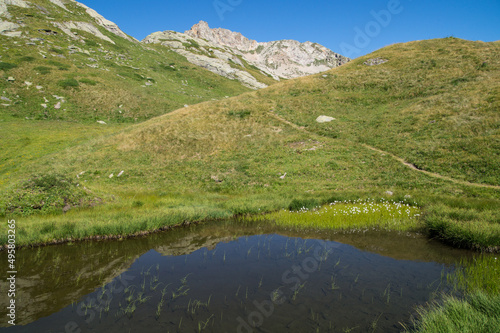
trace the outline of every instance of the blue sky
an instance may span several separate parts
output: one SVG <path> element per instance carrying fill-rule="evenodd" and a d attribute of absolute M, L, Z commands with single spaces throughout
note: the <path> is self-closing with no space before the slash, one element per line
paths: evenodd
<path fill-rule="evenodd" d="M 140 40 L 153 32 L 167 30 L 183 32 L 201 20 L 207 21 L 212 28 L 220 27 L 240 32 L 246 37 L 262 42 L 283 39 L 293 39 L 303 42 L 307 41 L 316 42 L 344 55 L 354 58 L 395 43 L 452 36 L 470 40 L 495 41 L 500 39 L 500 0 L 443 0 L 379 0 L 333 1 L 259 0 L 186 0 L 182 1 L 166 0 L 79 0 L 108 19 L 115 22 L 126 33 Z"/>

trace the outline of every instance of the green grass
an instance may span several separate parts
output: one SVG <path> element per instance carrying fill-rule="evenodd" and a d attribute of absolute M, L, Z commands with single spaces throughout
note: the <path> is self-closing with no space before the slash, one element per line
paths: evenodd
<path fill-rule="evenodd" d="M 461 297 L 446 295 L 443 300 L 418 309 L 419 316 L 415 322 L 413 332 L 438 332 L 442 333 L 453 332 L 496 332 L 500 330 L 500 287 L 498 283 L 500 279 L 500 260 L 494 255 L 487 255 L 483 254 L 470 260 L 462 260 L 456 271 L 447 276 L 448 283 L 453 287 L 455 292 L 463 296 Z"/>
<path fill-rule="evenodd" d="M 458 265 L 457 271 L 447 277 L 448 282 L 458 291 L 466 293 L 473 293 L 479 291 L 489 295 L 500 295 L 500 286 L 497 281 L 500 281 L 500 261 L 496 255 L 488 254 L 489 255 L 483 254 L 468 261 L 461 261 Z"/>
<path fill-rule="evenodd" d="M 421 318 L 417 323 L 417 328 L 412 332 L 439 333 L 469 332 L 488 333 L 500 331 L 500 295 L 488 296 L 481 292 L 475 292 L 465 297 L 465 299 L 459 299 L 450 296 L 445 298 L 443 304 L 430 307 L 419 311 Z"/>
<path fill-rule="evenodd" d="M 419 208 L 404 203 L 387 201 L 377 202 L 370 200 L 363 201 L 359 200 L 354 202 L 333 202 L 327 205 L 310 209 L 303 207 L 297 211 L 281 210 L 277 212 L 262 215 L 253 218 L 274 221 L 278 226 L 312 229 L 330 229 L 339 230 L 370 229 L 374 228 L 378 229 L 403 231 L 416 230 L 422 227 L 418 220 L 420 213 Z"/>
<path fill-rule="evenodd" d="M 268 88 L 225 99 L 197 104 L 133 125 L 126 125 L 165 112 L 161 104 L 173 102 L 165 84 L 177 84 L 174 99 L 180 102 L 178 89 L 210 88 L 209 77 L 160 45 L 149 45 L 151 51 L 121 40 L 105 48 L 126 53 L 127 57 L 136 58 L 142 51 L 142 65 L 133 69 L 132 60 L 109 64 L 111 78 L 90 68 L 80 68 L 72 63 L 69 70 L 59 71 L 54 63 L 50 74 L 41 76 L 53 83 L 63 79 L 73 79 L 81 83 L 78 89 L 64 89 L 58 93 L 67 99 L 60 110 L 37 108 L 38 119 L 57 119 L 61 121 L 21 121 L 8 116 L 1 124 L 7 134 L 1 145 L 5 147 L 0 178 L 2 190 L 17 191 L 22 180 L 33 174 L 47 175 L 55 172 L 74 179 L 83 172 L 78 181 L 103 201 L 98 208 L 80 209 L 53 217 L 56 226 L 39 240 L 33 232 L 18 237 L 24 244 L 51 239 L 123 232 L 127 234 L 169 225 L 175 220 L 163 219 L 166 214 L 187 209 L 187 202 L 196 210 L 185 219 L 273 212 L 282 222 L 294 216 L 294 225 L 305 224 L 315 228 L 331 227 L 337 223 L 341 228 L 360 227 L 365 223 L 373 227 L 410 229 L 421 227 L 454 246 L 494 251 L 498 250 L 500 229 L 497 208 L 500 204 L 499 189 L 469 185 L 465 182 L 496 185 L 498 116 L 496 112 L 499 68 L 497 44 L 444 39 L 394 45 L 323 74 L 283 82 Z M 414 219 L 396 219 L 390 210 L 379 216 L 372 213 L 343 225 L 334 219 L 325 225 L 314 220 L 312 213 L 292 214 L 280 210 L 304 205 L 310 208 L 322 203 L 373 198 L 399 202 L 407 196 L 413 197 L 422 216 Z M 21 228 L 39 230 L 47 218 L 35 215 L 19 221 Z M 87 117 L 82 124 L 69 123 L 68 119 L 77 117 L 72 105 L 81 99 L 86 94 L 81 106 Z M 122 209 L 136 210 L 139 214 L 121 230 Z M 442 178 L 410 169 L 392 155 L 399 156 L 419 168 L 446 176 Z M 7 96 L 23 108 L 23 94 L 33 91 L 22 87 L 17 100 L 11 87 Z M 390 61 L 380 66 L 364 66 L 364 60 L 371 57 L 381 57 Z M 319 125 L 314 119 L 321 114 L 334 116 L 336 121 Z M 75 232 L 65 234 L 57 225 L 72 222 Z M 350 206 L 336 205 L 339 210 L 362 208 L 359 202 Z M 207 214 L 198 213 L 195 202 L 202 202 Z M 487 57 L 487 70 L 481 68 L 479 60 Z M 151 193 L 147 199 L 133 198 L 139 193 Z M 220 96 L 215 87 L 205 97 Z M 131 77 L 122 82 L 117 73 L 125 73 Z M 176 195 L 180 200 L 173 203 L 163 200 Z M 12 53 L 7 57 L 15 60 L 25 55 Z M 95 79 L 99 85 L 85 84 L 85 79 Z M 24 64 L 39 67 L 38 59 Z M 76 140 L 67 140 L 73 127 Z M 149 87 L 140 87 L 147 80 L 155 83 Z M 105 120 L 109 125 L 98 125 L 94 120 Z M 460 149 L 454 147 L 458 142 L 468 142 Z M 117 81 L 123 94 L 113 90 Z M 189 88 L 182 84 L 190 74 Z M 166 56 L 160 62 L 154 52 Z M 388 152 L 372 150 L 367 144 Z"/>
<path fill-rule="evenodd" d="M 86 122 L 101 120 L 108 122 L 140 122 L 182 107 L 186 104 L 190 105 L 209 100 L 237 95 L 250 90 L 239 83 L 222 77 L 189 63 L 186 58 L 159 45 L 145 45 L 128 41 L 109 32 L 101 27 L 97 27 L 101 32 L 116 43 L 112 44 L 83 31 L 78 31 L 78 36 L 84 38 L 85 44 L 67 39 L 64 33 L 55 27 L 56 35 L 46 35 L 37 30 L 46 25 L 46 17 L 38 13 L 36 7 L 28 8 L 10 6 L 9 9 L 15 17 L 23 17 L 25 26 L 21 29 L 32 38 L 42 38 L 44 42 L 36 42 L 37 46 L 25 47 L 23 43 L 17 43 L 15 38 L 0 36 L 0 42 L 3 47 L 0 65 L 0 77 L 5 78 L 12 75 L 16 82 L 10 83 L 0 79 L 0 91 L 5 91 L 6 97 L 19 96 L 16 107 L 1 109 L 1 113 L 24 119 L 25 117 L 41 119 Z M 67 12 L 47 1 L 41 0 L 35 3 L 48 9 L 55 21 L 86 21 L 96 25 L 92 18 L 86 14 L 83 8 L 70 4 L 72 12 Z M 54 100 L 53 95 L 65 97 L 64 112 L 49 108 L 41 110 L 40 105 L 43 101 L 43 97 L 49 99 L 49 106 Z M 68 46 L 76 45 L 81 51 L 70 54 Z M 25 81 L 34 83 L 32 88 L 26 90 Z M 152 86 L 145 86 L 146 81 L 155 82 Z M 40 91 L 34 88 L 36 85 L 44 87 Z M 115 110 L 121 105 L 121 114 Z"/>
<path fill-rule="evenodd" d="M 455 207 L 451 207 L 443 203 L 437 203 L 429 207 L 426 211 L 424 218 L 425 223 L 432 236 L 442 239 L 456 247 L 467 248 L 479 248 L 491 252 L 498 251 L 500 244 L 500 212 L 497 201 L 490 207 L 482 210 L 475 208 Z"/>

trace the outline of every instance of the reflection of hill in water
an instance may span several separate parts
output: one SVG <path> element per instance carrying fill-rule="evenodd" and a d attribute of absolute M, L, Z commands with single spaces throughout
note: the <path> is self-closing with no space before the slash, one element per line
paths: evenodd
<path fill-rule="evenodd" d="M 58 311 L 106 284 L 130 268 L 136 259 L 152 249 L 166 256 L 175 256 L 186 255 L 202 248 L 213 249 L 220 243 L 233 241 L 240 237 L 261 234 L 281 234 L 282 236 L 329 240 L 351 245 L 363 250 L 400 260 L 430 261 L 448 264 L 454 263 L 456 259 L 470 253 L 449 248 L 420 235 L 412 234 L 399 234 L 395 232 L 360 232 L 350 233 L 312 232 L 285 230 L 278 230 L 270 223 L 252 223 L 241 221 L 219 221 L 177 229 L 140 238 L 118 241 L 87 242 L 70 245 L 61 245 L 32 249 L 19 250 L 17 261 L 19 268 L 17 279 L 17 324 L 24 325 Z M 4 294 L 0 300 L 0 316 L 5 317 L 8 299 Z M 0 260 L 7 261 L 5 250 L 0 255 Z M 6 281 L 1 281 L 1 290 L 6 290 Z"/>
<path fill-rule="evenodd" d="M 206 248 L 210 251 L 214 249 L 220 243 L 225 243 L 234 240 L 234 237 L 229 236 L 223 237 L 206 237 L 200 238 L 199 235 L 190 235 L 192 236 L 187 236 L 181 239 L 176 242 L 161 246 L 155 247 L 155 251 L 163 255 L 168 256 L 177 256 L 186 255 L 196 251 L 202 248 Z"/>

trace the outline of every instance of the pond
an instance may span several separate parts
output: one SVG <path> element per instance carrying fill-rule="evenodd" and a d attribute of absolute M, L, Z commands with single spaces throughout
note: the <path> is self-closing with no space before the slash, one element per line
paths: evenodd
<path fill-rule="evenodd" d="M 7 320 L 2 320 L 1 332 L 290 332 L 400 332 L 405 324 L 410 326 L 415 307 L 440 297 L 441 292 L 447 291 L 446 274 L 452 271 L 458 259 L 471 256 L 470 252 L 453 249 L 414 233 L 385 232 L 372 230 L 342 233 L 277 229 L 271 223 L 230 220 L 194 225 L 144 237 L 118 241 L 97 241 L 39 248 L 18 250 L 16 326 L 7 327 Z M 7 299 L 2 292 L 0 316 L 6 318 Z M 7 262 L 5 251 L 0 254 L 0 260 Z M 5 279 L 2 283 L 2 291 L 6 290 Z"/>

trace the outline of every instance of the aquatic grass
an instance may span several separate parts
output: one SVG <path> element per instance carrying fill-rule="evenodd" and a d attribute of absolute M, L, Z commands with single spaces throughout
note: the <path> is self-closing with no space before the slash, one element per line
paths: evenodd
<path fill-rule="evenodd" d="M 341 288 L 335 283 L 335 281 L 336 277 L 332 275 L 331 278 L 330 290 L 333 291 Z"/>
<path fill-rule="evenodd" d="M 176 291 L 172 292 L 172 301 L 182 296 L 186 296 L 188 293 L 190 289 L 185 285 L 181 285 Z"/>
<path fill-rule="evenodd" d="M 390 201 L 377 202 L 373 200 L 359 200 L 351 202 L 349 201 L 335 202 L 312 209 L 302 208 L 297 211 L 283 210 L 250 218 L 256 220 L 261 220 L 265 219 L 274 221 L 279 226 L 314 229 L 332 229 L 345 230 L 374 228 L 388 230 L 405 231 L 416 230 L 421 227 L 418 218 L 420 215 L 420 208 L 401 202 L 388 202 Z"/>
<path fill-rule="evenodd" d="M 305 284 L 308 282 L 304 282 L 304 283 L 297 286 L 294 291 L 292 296 L 292 300 L 296 300 L 297 297 L 299 293 L 305 286 Z"/>
<path fill-rule="evenodd" d="M 386 304 L 389 304 L 390 300 L 391 289 L 390 282 L 384 291 L 382 295 L 382 297 L 386 298 Z"/>
<path fill-rule="evenodd" d="M 209 308 L 212 295 L 211 294 L 206 302 L 203 302 L 197 299 L 193 301 L 189 300 L 187 308 L 187 312 L 193 314 L 191 315 L 195 315 L 197 311 L 201 308 L 204 308 L 208 310 L 208 308 Z"/>
<path fill-rule="evenodd" d="M 500 294 L 500 259 L 496 256 L 492 254 L 482 254 L 470 260 L 461 259 L 456 270 L 452 273 L 447 274 L 447 282 L 453 286 L 455 290 L 471 293 L 472 292 L 480 291 L 488 295 L 493 295 Z"/>
<path fill-rule="evenodd" d="M 213 314 L 205 321 L 198 322 L 198 332 L 200 332 L 207 327 L 211 319 L 214 318 L 214 314 Z"/>
<path fill-rule="evenodd" d="M 500 332 L 500 284 L 500 262 L 494 254 L 483 254 L 468 260 L 462 259 L 457 265 L 457 269 L 452 273 L 446 275 L 447 282 L 452 286 L 454 293 L 462 296 L 445 295 L 441 302 L 435 301 L 426 307 L 420 307 L 418 311 L 419 317 L 414 322 L 414 329 L 406 328 L 408 332 L 423 332 L 427 333 L 442 332 Z"/>
<path fill-rule="evenodd" d="M 483 333 L 500 332 L 500 294 L 489 296 L 480 291 L 476 291 L 461 299 L 451 296 L 445 296 L 443 303 L 433 303 L 430 307 L 426 308 L 422 307 L 418 309 L 419 317 L 418 321 L 414 321 L 414 328 L 410 329 L 406 326 L 406 332 L 434 333 L 447 332 L 466 332 Z"/>

